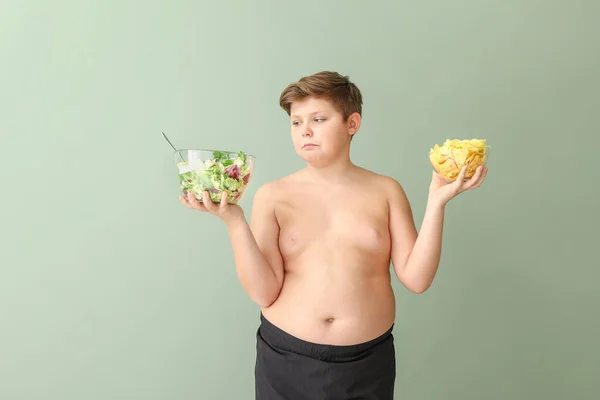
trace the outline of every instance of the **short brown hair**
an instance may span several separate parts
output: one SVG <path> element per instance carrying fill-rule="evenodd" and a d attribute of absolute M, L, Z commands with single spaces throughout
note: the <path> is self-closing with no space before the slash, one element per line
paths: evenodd
<path fill-rule="evenodd" d="M 348 76 L 343 76 L 337 72 L 323 71 L 308 76 L 302 77 L 299 81 L 292 83 L 285 88 L 280 96 L 280 106 L 290 115 L 291 106 L 293 102 L 310 96 L 320 98 L 324 98 L 332 102 L 338 111 L 342 113 L 344 121 L 352 114 L 356 112 L 362 116 L 362 94 L 356 85 L 349 80 Z"/>

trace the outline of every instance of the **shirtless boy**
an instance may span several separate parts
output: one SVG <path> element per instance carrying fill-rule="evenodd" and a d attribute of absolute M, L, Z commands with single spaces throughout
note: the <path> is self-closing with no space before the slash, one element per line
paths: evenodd
<path fill-rule="evenodd" d="M 411 292 L 422 293 L 432 285 L 440 260 L 444 211 L 449 201 L 460 193 L 479 187 L 486 176 L 487 168 L 480 168 L 472 179 L 464 180 L 465 169 L 454 183 L 448 184 L 436 173 L 432 175 L 425 215 L 418 234 L 414 223 L 411 208 L 401 185 L 393 178 L 372 172 L 353 164 L 349 157 L 351 140 L 361 127 L 362 95 L 358 88 L 345 77 L 333 72 L 322 72 L 304 78 L 288 86 L 281 94 L 280 105 L 290 116 L 292 141 L 296 152 L 306 163 L 306 167 L 292 174 L 259 187 L 255 195 L 249 225 L 241 207 L 227 204 L 226 195 L 220 204 L 211 203 L 206 193 L 201 204 L 191 196 L 179 199 L 187 207 L 212 214 L 222 219 L 228 228 L 238 277 L 247 294 L 261 309 L 261 322 L 257 334 L 257 354 L 255 372 L 256 400 L 392 399 L 396 374 L 395 356 L 392 332 L 395 318 L 395 299 L 391 284 L 391 269 L 402 284 Z"/>

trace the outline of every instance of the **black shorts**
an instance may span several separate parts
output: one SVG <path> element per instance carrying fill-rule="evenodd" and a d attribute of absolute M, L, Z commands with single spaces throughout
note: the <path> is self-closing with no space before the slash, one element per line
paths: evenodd
<path fill-rule="evenodd" d="M 385 334 L 368 342 L 355 345 L 341 346 L 316 344 L 301 340 L 285 332 L 271 323 L 261 313 L 261 324 L 257 332 L 257 354 L 255 368 L 255 400 L 346 400 L 353 399 L 392 400 L 394 396 L 394 387 L 396 375 L 394 340 L 392 333 L 393 325 Z"/>

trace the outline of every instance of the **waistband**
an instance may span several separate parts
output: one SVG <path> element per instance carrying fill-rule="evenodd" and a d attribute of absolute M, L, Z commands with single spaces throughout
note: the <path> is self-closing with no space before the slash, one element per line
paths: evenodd
<path fill-rule="evenodd" d="M 261 323 L 259 330 L 260 335 L 268 344 L 276 349 L 295 353 L 324 361 L 338 362 L 347 361 L 362 357 L 376 349 L 386 342 L 393 341 L 393 337 L 392 333 L 394 324 L 384 333 L 376 338 L 362 343 L 351 345 L 334 345 L 313 343 L 296 337 L 286 332 L 269 321 L 261 313 L 260 317 Z"/>

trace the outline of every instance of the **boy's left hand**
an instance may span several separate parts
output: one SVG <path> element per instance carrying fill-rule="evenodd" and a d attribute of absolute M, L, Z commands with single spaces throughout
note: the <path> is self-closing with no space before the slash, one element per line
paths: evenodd
<path fill-rule="evenodd" d="M 429 191 L 429 199 L 438 202 L 444 207 L 452 198 L 463 192 L 474 189 L 480 186 L 486 177 L 488 168 L 480 166 L 471 179 L 465 179 L 467 167 L 463 167 L 457 179 L 453 182 L 449 183 L 440 175 L 434 171 Z"/>

